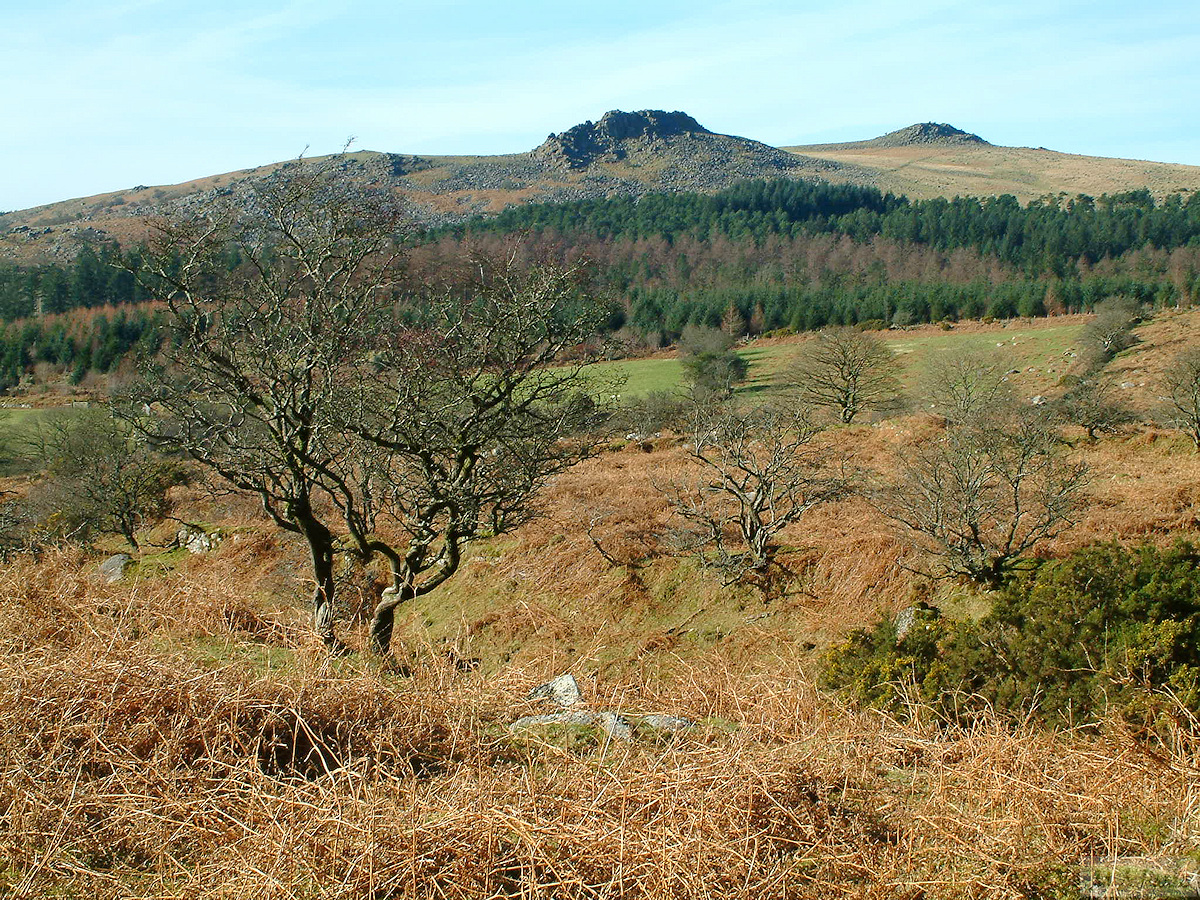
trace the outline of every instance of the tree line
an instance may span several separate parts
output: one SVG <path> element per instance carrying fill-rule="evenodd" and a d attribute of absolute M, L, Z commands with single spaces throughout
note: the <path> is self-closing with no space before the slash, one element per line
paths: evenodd
<path fill-rule="evenodd" d="M 114 372 L 124 360 L 139 353 L 152 354 L 158 351 L 168 334 L 164 327 L 166 319 L 162 309 L 150 304 L 143 304 L 138 307 L 82 311 L 36 318 L 28 318 L 0 326 L 0 391 L 7 391 L 16 386 L 41 363 L 64 370 L 68 383 L 79 384 L 89 373 L 106 374 Z"/>
<path fill-rule="evenodd" d="M 879 236 L 899 243 L 924 245 L 943 251 L 965 248 L 995 258 L 1031 277 L 1069 275 L 1079 261 L 1089 265 L 1147 246 L 1164 250 L 1200 244 L 1200 196 L 1171 195 L 1159 203 L 1147 189 L 1092 198 L 1084 195 L 1069 199 L 1050 197 L 1022 206 L 1014 196 L 936 198 L 918 201 L 883 193 L 873 188 L 779 179 L 748 181 L 715 194 L 679 193 L 512 206 L 493 218 L 478 218 L 454 230 L 458 233 L 526 231 L 641 238 L 659 236 L 673 242 L 684 236 L 706 241 L 717 237 L 760 242 L 772 235 L 791 237 L 820 234 L 846 235 L 860 242 Z"/>
<path fill-rule="evenodd" d="M 1160 202 L 1144 191 L 1093 198 L 1049 199 L 1022 206 L 1012 197 L 913 201 L 861 187 L 780 180 L 747 182 L 716 194 L 665 194 L 513 207 L 494 217 L 413 237 L 409 264 L 413 282 L 444 271 L 473 250 L 495 255 L 520 234 L 524 261 L 553 258 L 564 265 L 587 259 L 606 312 L 603 329 L 628 337 L 627 346 L 673 344 L 688 326 L 733 327 L 747 335 L 863 324 L 904 325 L 960 319 L 1030 317 L 1091 310 L 1111 296 L 1131 298 L 1146 307 L 1186 306 L 1200 295 L 1200 199 L 1174 196 Z M 76 382 L 90 372 L 110 372 L 154 328 L 155 314 L 140 308 L 151 297 L 138 274 L 144 248 L 87 247 L 70 266 L 0 266 L 0 322 L 18 323 L 0 333 L 0 383 L 10 387 L 42 361 L 62 367 Z M 55 322 L 55 314 L 112 306 L 127 311 L 119 328 L 108 311 L 89 334 Z M 218 266 L 231 271 L 240 263 L 236 250 L 229 250 Z"/>
<path fill-rule="evenodd" d="M 36 266 L 9 264 L 0 265 L 0 321 L 6 322 L 35 316 L 62 313 L 76 309 L 137 304 L 153 299 L 132 273 L 138 258 L 138 251 L 132 248 L 126 252 L 114 244 L 106 244 L 97 249 L 85 246 L 71 264 L 65 266 L 49 263 Z"/>

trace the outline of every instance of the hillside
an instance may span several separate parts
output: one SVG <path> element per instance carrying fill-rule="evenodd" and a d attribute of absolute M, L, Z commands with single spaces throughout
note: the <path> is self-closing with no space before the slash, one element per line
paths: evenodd
<path fill-rule="evenodd" d="M 177 488 L 171 513 L 215 535 L 200 553 L 172 544 L 180 521 L 162 524 L 121 577 L 106 581 L 96 568 L 118 543 L 12 554 L 0 574 L 0 891 L 15 897 L 460 897 L 823 898 L 831 896 L 929 898 L 1108 896 L 1187 896 L 1196 876 L 1199 745 L 1193 720 L 1155 741 L 1115 716 L 1093 727 L 1043 728 L 1031 716 L 946 719 L 914 702 L 898 716 L 857 708 L 814 683 L 820 648 L 923 597 L 962 617 L 978 616 L 990 598 L 959 582 L 921 580 L 910 544 L 860 496 L 839 499 L 797 524 L 788 543 L 807 563 L 801 589 L 769 601 L 678 557 L 637 558 L 669 517 L 663 486 L 687 475 L 687 449 L 677 436 L 664 436 L 620 441 L 552 483 L 539 519 L 476 546 L 454 582 L 406 607 L 391 663 L 363 654 L 330 659 L 306 625 L 303 542 L 273 527 L 249 498 Z M 1044 550 L 1052 558 L 1094 541 L 1158 542 L 1197 536 L 1200 458 L 1182 436 L 1139 422 L 1093 443 L 1072 432 L 1070 454 L 1092 468 L 1091 504 L 1072 528 Z M 1020 392 L 1053 388 L 1071 361 L 1084 317 L 887 331 L 911 387 L 940 355 L 988 349 L 1020 371 Z M 888 473 L 945 426 L 918 412 L 834 430 L 828 440 L 849 451 L 863 472 Z M 1137 329 L 1140 342 L 1108 365 L 1112 379 L 1154 383 L 1172 353 L 1197 341 L 1198 311 L 1163 313 Z M 565 672 L 582 688 L 577 724 L 515 724 L 548 709 L 530 690 Z M 770 383 L 809 337 L 750 344 L 751 374 Z M 347 572 L 342 622 L 355 648 L 366 637 L 357 595 L 373 586 Z M 611 709 L 632 725 L 626 735 L 600 717 Z"/>
<path fill-rule="evenodd" d="M 610 111 L 596 123 L 587 122 L 553 135 L 531 152 L 497 156 L 418 156 L 367 151 L 348 154 L 342 162 L 350 179 L 388 185 L 411 200 L 415 219 L 428 226 L 460 221 L 474 215 L 497 212 L 509 205 L 535 201 L 554 202 L 615 196 L 634 196 L 655 191 L 716 191 L 743 179 L 788 177 L 817 179 L 834 175 L 867 184 L 872 176 L 842 163 L 800 157 L 745 138 L 715 134 L 684 113 L 646 110 L 635 113 Z M 0 257 L 21 261 L 39 258 L 68 259 L 83 245 L 114 239 L 123 243 L 143 237 L 148 217 L 193 208 L 220 194 L 236 193 L 254 182 L 298 163 L 282 162 L 171 186 L 144 186 L 0 215 Z"/>
<path fill-rule="evenodd" d="M 1200 189 L 1200 166 L 1066 154 L 1046 149 L 998 146 L 946 124 L 925 123 L 913 125 L 870 140 L 845 143 L 791 146 L 784 149 L 805 157 L 851 166 L 869 173 L 878 188 L 918 199 L 935 197 L 1013 195 L 1024 203 L 1048 195 L 1101 195 L 1145 188 L 1158 197 L 1173 193 L 1190 194 Z"/>
<path fill-rule="evenodd" d="M 411 200 L 417 220 L 433 225 L 457 222 L 476 214 L 490 214 L 514 204 L 642 195 L 648 192 L 717 191 L 743 179 L 781 177 L 868 186 L 914 197 L 1013 194 L 1024 202 L 1047 194 L 1099 194 L 1147 188 L 1157 196 L 1200 190 L 1200 167 L 1069 155 L 1040 149 L 998 147 L 949 125 L 922 123 L 862 142 L 777 148 L 750 139 L 714 133 L 683 112 L 644 110 L 637 112 L 608 111 L 598 122 L 586 122 L 552 135 L 528 152 L 494 156 L 433 156 L 364 151 L 345 157 L 348 178 L 388 185 Z M 220 193 L 234 193 L 294 162 L 279 162 L 167 186 L 141 186 L 0 215 L 0 261 L 70 260 L 82 246 L 112 241 L 135 242 L 145 237 L 149 217 L 196 207 Z"/>

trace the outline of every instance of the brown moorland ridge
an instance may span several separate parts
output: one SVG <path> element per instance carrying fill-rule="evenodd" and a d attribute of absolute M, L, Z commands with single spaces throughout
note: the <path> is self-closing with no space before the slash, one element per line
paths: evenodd
<path fill-rule="evenodd" d="M 0 571 L 0 896 L 121 898 L 362 897 L 701 898 L 1007 898 L 1189 895 L 1117 891 L 1117 876 L 1130 859 L 1165 860 L 1195 869 L 1200 748 L 1195 727 L 1149 742 L 1114 718 L 1098 727 L 1053 730 L 995 719 L 955 722 L 914 706 L 911 719 L 852 709 L 812 683 L 813 645 L 912 600 L 904 546 L 860 498 L 841 501 L 793 536 L 811 558 L 807 591 L 768 603 L 672 559 L 623 568 L 600 557 L 581 527 L 589 511 L 612 508 L 597 532 L 611 553 L 632 559 L 666 511 L 657 486 L 681 472 L 686 455 L 671 435 L 612 447 L 555 482 L 542 518 L 476 549 L 452 592 L 424 599 L 405 620 L 397 667 L 362 656 L 332 661 L 309 632 L 299 607 L 303 547 L 266 524 L 251 501 L 182 488 L 175 514 L 221 526 L 226 536 L 209 554 L 151 551 L 121 581 L 106 583 L 94 571 L 100 555 L 70 548 L 14 556 Z M 1145 424 L 1070 448 L 1095 471 L 1089 513 L 1050 550 L 1051 554 L 1097 540 L 1166 542 L 1198 533 L 1200 458 L 1181 437 Z M 698 722 L 688 731 L 618 741 L 587 727 L 524 734 L 507 726 L 536 707 L 524 701 L 531 687 L 566 670 L 579 678 L 589 708 L 680 714 Z M 1154 383 L 1170 355 L 1198 340 L 1200 309 L 1163 313 L 1138 328 L 1139 342 L 1108 367 L 1112 379 Z M 837 430 L 829 438 L 854 448 L 861 465 L 884 470 L 944 425 L 920 413 Z M 1014 326 L 963 325 L 994 343 L 1015 343 Z M 884 336 L 896 345 L 943 332 L 926 326 Z M 365 629 L 348 622 L 348 639 L 361 648 Z M 1098 881 L 1080 889 L 1090 865 Z"/>
<path fill-rule="evenodd" d="M 1078 155 L 1037 148 L 998 146 L 947 124 L 920 123 L 869 140 L 840 143 L 790 146 L 783 149 L 806 157 L 841 163 L 870 172 L 877 188 L 918 199 L 935 197 L 1013 195 L 1024 203 L 1047 195 L 1098 195 L 1145 188 L 1159 198 L 1174 193 L 1189 194 L 1200 189 L 1200 166 Z"/>
<path fill-rule="evenodd" d="M 870 183 L 871 174 L 840 163 L 798 156 L 750 139 L 710 132 L 685 113 L 647 110 L 631 113 L 610 110 L 596 123 L 589 121 L 549 137 L 533 151 L 497 156 L 424 156 L 366 151 L 346 154 L 339 163 L 349 179 L 388 186 L 411 201 L 414 217 L 425 225 L 459 222 L 473 215 L 495 213 L 512 204 L 640 195 L 651 192 L 717 191 L 745 179 L 781 177 L 819 179 L 835 174 L 858 183 Z M 292 160 L 169 186 L 144 186 L 0 215 L 0 259 L 70 258 L 85 244 L 116 240 L 123 243 L 144 238 L 149 218 L 196 209 L 220 196 L 236 196 L 258 181 L 300 163 Z"/>
<path fill-rule="evenodd" d="M 364 151 L 347 154 L 342 161 L 347 177 L 388 186 L 411 199 L 416 218 L 427 224 L 446 224 L 520 203 L 639 195 L 650 192 L 717 191 L 743 179 L 783 177 L 865 185 L 913 197 L 1013 194 L 1023 201 L 1061 193 L 1095 195 L 1144 188 L 1159 196 L 1200 190 L 1200 167 L 1056 153 L 1045 149 L 1000 147 L 948 125 L 921 123 L 867 141 L 779 148 L 745 138 L 711 132 L 686 113 L 644 110 L 636 112 L 609 111 L 597 122 L 585 122 L 549 137 L 529 152 L 489 156 L 434 156 Z M 147 221 L 154 216 L 197 208 L 221 195 L 235 195 L 259 180 L 297 163 L 289 160 L 173 185 L 139 186 L 89 197 L 73 199 L 0 215 L 0 259 L 22 262 L 71 259 L 82 246 L 112 241 L 137 242 L 147 235 Z"/>

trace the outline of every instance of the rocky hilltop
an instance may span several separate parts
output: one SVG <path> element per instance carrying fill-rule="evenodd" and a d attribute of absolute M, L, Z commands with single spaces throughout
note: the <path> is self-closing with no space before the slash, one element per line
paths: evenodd
<path fill-rule="evenodd" d="M 582 176 L 596 187 L 605 186 L 607 193 L 639 193 L 647 190 L 696 191 L 716 190 L 745 178 L 819 177 L 847 168 L 841 164 L 804 158 L 753 140 L 711 132 L 686 113 L 678 111 L 646 110 L 635 112 L 609 111 L 596 123 L 589 121 L 558 134 L 551 134 L 530 156 L 560 172 Z"/>
<path fill-rule="evenodd" d="M 868 140 L 827 144 L 809 145 L 802 147 L 790 148 L 796 151 L 811 150 L 843 150 L 881 148 L 898 148 L 923 146 L 934 147 L 972 146 L 985 147 L 994 146 L 977 135 L 944 123 L 925 122 L 911 125 Z"/>
<path fill-rule="evenodd" d="M 931 144 L 948 145 L 969 144 L 985 146 L 991 146 L 988 142 L 975 134 L 964 131 L 948 124 L 928 122 L 911 125 L 865 142 L 866 146 L 889 147 L 896 147 Z"/>
<path fill-rule="evenodd" d="M 474 215 L 494 213 L 513 203 L 545 201 L 557 202 L 669 191 L 717 191 L 745 178 L 831 178 L 869 183 L 871 175 L 843 163 L 799 156 L 753 140 L 712 132 L 684 112 L 613 110 L 596 122 L 588 121 L 554 135 L 529 152 L 497 156 L 431 157 L 371 152 L 348 153 L 339 163 L 347 179 L 389 186 L 409 199 L 415 217 L 425 225 L 453 224 Z M 199 210 L 218 196 L 249 197 L 254 182 L 300 163 L 289 161 L 170 187 L 151 188 L 140 186 L 124 191 L 0 216 L 0 258 L 64 258 L 72 256 L 84 244 L 115 240 L 125 243 L 140 240 L 150 217 Z"/>
<path fill-rule="evenodd" d="M 616 161 L 626 158 L 630 152 L 665 150 L 669 139 L 683 136 L 712 135 L 710 131 L 684 112 L 677 111 L 645 110 L 631 113 L 616 110 L 607 112 L 597 123 L 587 121 L 559 134 L 550 134 L 544 143 L 532 152 L 535 157 L 564 165 L 572 169 L 581 169 L 599 160 Z"/>
<path fill-rule="evenodd" d="M 868 186 L 914 197 L 1013 194 L 1023 201 L 1054 193 L 1097 195 L 1145 187 L 1157 195 L 1200 190 L 1200 167 L 1075 156 L 1039 149 L 1000 147 L 949 124 L 924 122 L 859 142 L 778 148 L 750 139 L 713 132 L 683 111 L 614 111 L 551 136 L 529 152 L 492 156 L 423 156 L 365 151 L 347 154 L 339 160 L 347 179 L 388 186 L 409 200 L 415 219 L 426 225 L 451 224 L 479 214 L 493 214 L 512 204 L 641 195 L 649 192 L 717 191 L 745 178 L 815 179 Z M 250 200 L 256 181 L 302 163 L 293 160 L 167 186 L 143 186 L 0 215 L 0 261 L 34 262 L 71 259 L 82 246 L 116 241 L 127 245 L 144 240 L 152 217 L 198 211 L 218 197 Z"/>

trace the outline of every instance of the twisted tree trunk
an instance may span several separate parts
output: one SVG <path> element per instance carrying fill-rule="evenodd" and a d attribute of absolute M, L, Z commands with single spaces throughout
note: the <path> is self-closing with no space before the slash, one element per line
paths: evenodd
<path fill-rule="evenodd" d="M 415 591 L 411 585 L 404 584 L 385 589 L 381 599 L 375 608 L 370 627 L 370 649 L 383 657 L 389 653 L 394 624 L 396 608 L 415 597 Z"/>
<path fill-rule="evenodd" d="M 293 511 L 295 522 L 309 546 L 311 566 L 314 578 L 314 590 L 312 598 L 314 628 L 325 646 L 333 653 L 342 654 L 349 649 L 337 637 L 334 631 L 334 606 L 336 586 L 334 575 L 334 537 L 331 531 L 308 510 Z"/>

